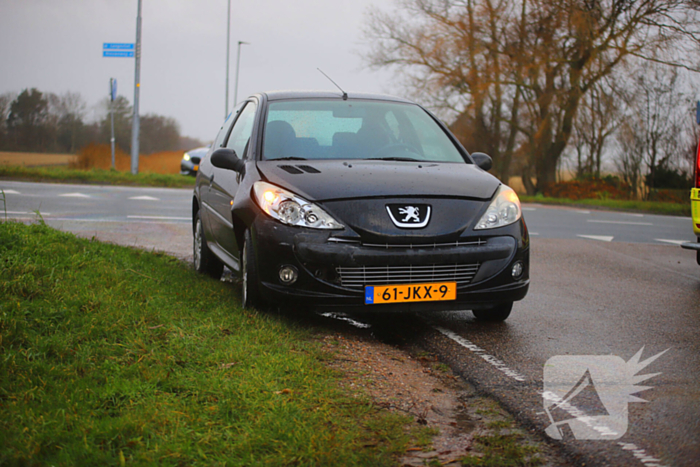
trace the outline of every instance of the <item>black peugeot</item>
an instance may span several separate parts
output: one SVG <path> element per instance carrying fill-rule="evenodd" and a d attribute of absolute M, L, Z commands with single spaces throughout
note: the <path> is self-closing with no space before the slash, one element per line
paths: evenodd
<path fill-rule="evenodd" d="M 237 107 L 226 120 L 206 156 L 201 160 L 193 199 L 194 266 L 199 271 L 220 277 L 224 265 L 240 274 L 244 307 L 276 305 L 370 311 L 422 311 L 470 309 L 479 320 L 503 321 L 509 316 L 514 302 L 525 297 L 529 286 L 529 237 L 516 193 L 490 174 L 491 158 L 481 153 L 469 154 L 439 119 L 417 104 L 390 96 L 325 92 L 272 92 L 253 95 Z"/>

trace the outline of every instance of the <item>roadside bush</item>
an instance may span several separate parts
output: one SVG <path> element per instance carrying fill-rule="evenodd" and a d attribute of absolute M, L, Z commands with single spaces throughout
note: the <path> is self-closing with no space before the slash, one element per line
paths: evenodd
<path fill-rule="evenodd" d="M 686 172 L 677 169 L 660 166 L 657 166 L 652 174 L 651 172 L 645 176 L 645 182 L 648 187 L 652 187 L 655 189 L 690 190 L 693 185 L 693 179 Z"/>
<path fill-rule="evenodd" d="M 690 188 L 686 189 L 651 189 L 648 195 L 648 201 L 665 202 L 683 204 L 690 204 Z"/>
<path fill-rule="evenodd" d="M 139 162 L 139 171 L 160 174 L 178 174 L 180 170 L 180 162 L 184 151 L 164 151 L 147 155 L 140 155 Z M 106 170 L 111 168 L 111 148 L 109 144 L 99 144 L 91 143 L 84 147 L 79 151 L 77 161 L 71 164 L 71 168 L 86 170 L 97 168 Z M 115 168 L 119 171 L 130 171 L 131 165 L 131 156 L 123 151 L 118 145 L 115 149 Z"/>
<path fill-rule="evenodd" d="M 592 178 L 584 179 L 579 179 L 551 184 L 546 185 L 543 190 L 544 197 L 561 198 L 565 198 L 574 200 L 587 199 L 610 199 L 625 200 L 630 199 L 630 187 L 617 177 L 609 175 L 601 179 Z"/>

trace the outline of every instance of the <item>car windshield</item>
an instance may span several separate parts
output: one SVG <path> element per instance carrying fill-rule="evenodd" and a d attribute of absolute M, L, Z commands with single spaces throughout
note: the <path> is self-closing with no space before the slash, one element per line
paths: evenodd
<path fill-rule="evenodd" d="M 379 101 L 347 100 L 289 100 L 269 103 L 263 148 L 263 160 L 350 159 L 364 159 L 468 163 L 445 132 L 430 115 L 417 105 Z"/>

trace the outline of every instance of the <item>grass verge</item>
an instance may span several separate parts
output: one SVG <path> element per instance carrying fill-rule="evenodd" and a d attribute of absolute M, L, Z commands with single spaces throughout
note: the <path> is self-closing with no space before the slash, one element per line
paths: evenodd
<path fill-rule="evenodd" d="M 691 213 L 689 204 L 681 204 L 661 202 L 626 200 L 590 199 L 572 200 L 564 198 L 552 198 L 537 196 L 530 196 L 522 195 L 520 198 L 521 202 L 531 203 L 592 207 L 596 207 L 619 211 L 641 212 L 655 214 L 683 216 L 689 217 Z"/>
<path fill-rule="evenodd" d="M 322 363 L 326 358 L 313 331 L 264 314 L 241 310 L 229 285 L 200 276 L 184 264 L 168 256 L 92 241 L 51 229 L 43 224 L 25 225 L 9 221 L 0 224 L 0 448 L 0 465 L 374 465 L 391 465 L 419 433 L 407 429 L 408 418 L 383 411 L 339 388 L 336 374 Z"/>
<path fill-rule="evenodd" d="M 42 182 L 79 183 L 138 186 L 167 187 L 179 188 L 194 187 L 194 177 L 175 174 L 141 173 L 134 175 L 129 172 L 122 172 L 113 170 L 97 169 L 84 170 L 61 167 L 31 167 L 7 165 L 0 165 L 0 178 L 28 180 Z"/>

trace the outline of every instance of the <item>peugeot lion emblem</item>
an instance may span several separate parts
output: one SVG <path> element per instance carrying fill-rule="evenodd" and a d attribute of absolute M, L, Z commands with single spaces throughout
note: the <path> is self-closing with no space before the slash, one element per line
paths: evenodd
<path fill-rule="evenodd" d="M 386 206 L 387 211 L 393 223 L 400 228 L 422 228 L 426 226 L 430 220 L 431 208 L 428 204 L 391 204 Z"/>

